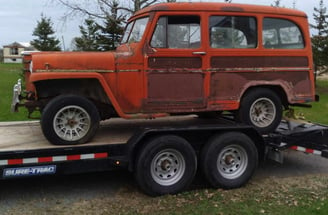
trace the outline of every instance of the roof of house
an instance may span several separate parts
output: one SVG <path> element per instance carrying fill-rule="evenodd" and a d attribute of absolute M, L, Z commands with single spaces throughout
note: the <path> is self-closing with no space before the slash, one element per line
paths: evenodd
<path fill-rule="evenodd" d="M 8 48 L 12 47 L 25 48 L 30 48 L 32 47 L 30 43 L 28 42 L 13 42 L 13 43 L 6 45 L 2 46 L 5 48 L 10 47 Z"/>

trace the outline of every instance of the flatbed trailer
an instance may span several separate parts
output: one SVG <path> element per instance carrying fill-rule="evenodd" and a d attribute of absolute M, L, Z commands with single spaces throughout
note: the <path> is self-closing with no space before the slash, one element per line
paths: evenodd
<path fill-rule="evenodd" d="M 206 178 L 213 187 L 234 188 L 244 185 L 252 176 L 259 162 L 268 157 L 278 158 L 277 154 L 287 149 L 293 149 L 322 156 L 328 158 L 328 127 L 321 125 L 283 120 L 276 132 L 266 135 L 260 135 L 254 128 L 236 123 L 228 117 L 223 117 L 219 119 L 202 119 L 193 115 L 180 117 L 171 117 L 153 120 L 135 120 L 113 119 L 103 122 L 96 136 L 90 143 L 79 145 L 56 146 L 49 143 L 42 134 L 38 121 L 0 123 L 0 179 L 22 178 L 33 176 L 67 174 L 101 171 L 106 171 L 121 168 L 134 172 L 137 181 L 141 189 L 146 193 L 153 196 L 180 192 L 192 182 L 197 168 L 201 168 Z"/>

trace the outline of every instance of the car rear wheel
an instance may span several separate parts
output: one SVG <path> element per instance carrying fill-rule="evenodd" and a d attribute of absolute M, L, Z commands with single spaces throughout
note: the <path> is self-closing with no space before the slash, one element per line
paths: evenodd
<path fill-rule="evenodd" d="M 281 99 L 272 90 L 264 88 L 257 88 L 250 91 L 242 98 L 239 111 L 237 116 L 240 121 L 246 124 L 254 126 L 260 133 L 268 133 L 274 131 L 280 123 L 282 116 L 283 109 Z"/>

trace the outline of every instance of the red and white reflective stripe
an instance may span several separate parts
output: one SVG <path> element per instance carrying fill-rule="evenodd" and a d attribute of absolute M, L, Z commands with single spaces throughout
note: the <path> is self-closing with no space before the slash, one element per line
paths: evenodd
<path fill-rule="evenodd" d="M 26 158 L 16 159 L 0 160 L 0 166 L 9 165 L 31 164 L 35 164 L 53 162 L 70 161 L 83 160 L 92 159 L 107 158 L 109 153 L 105 152 L 103 153 L 93 153 L 89 154 L 71 155 L 52 156 L 48 157 L 42 157 Z"/>
<path fill-rule="evenodd" d="M 303 152 L 317 155 L 321 155 L 322 153 L 322 152 L 318 150 L 310 149 L 304 147 L 298 146 L 293 146 L 289 148 L 294 150 Z"/>

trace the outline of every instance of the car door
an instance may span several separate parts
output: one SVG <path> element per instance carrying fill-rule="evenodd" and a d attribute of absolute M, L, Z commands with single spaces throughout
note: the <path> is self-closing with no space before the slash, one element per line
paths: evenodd
<path fill-rule="evenodd" d="M 186 112 L 193 111 L 204 108 L 206 105 L 204 94 L 204 73 L 203 75 L 205 50 L 201 42 L 201 33 L 200 16 L 190 15 L 164 15 L 159 17 L 149 42 L 149 46 L 152 51 L 148 51 L 145 59 L 146 83 L 146 94 L 144 104 L 144 109 L 149 112 L 163 111 L 166 112 Z"/>

